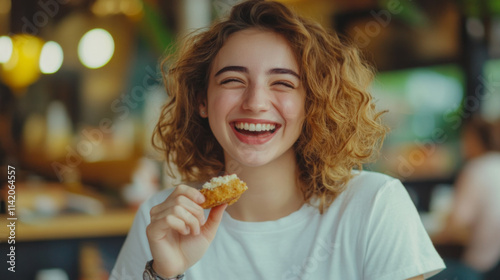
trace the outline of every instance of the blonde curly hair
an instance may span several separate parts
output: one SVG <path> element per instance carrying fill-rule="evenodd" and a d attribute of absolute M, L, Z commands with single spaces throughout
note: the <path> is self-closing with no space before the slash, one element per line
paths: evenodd
<path fill-rule="evenodd" d="M 285 37 L 293 50 L 300 68 L 301 80 L 306 90 L 305 112 L 306 116 L 301 135 L 294 145 L 299 172 L 298 177 L 305 202 L 310 202 L 313 197 L 318 197 L 320 213 L 330 205 L 338 194 L 342 192 L 353 175 L 353 168 L 362 169 L 362 165 L 374 159 L 382 144 L 387 128 L 381 123 L 380 116 L 383 112 L 377 112 L 368 89 L 374 75 L 372 68 L 363 60 L 360 51 L 345 40 L 341 40 L 335 33 L 326 30 L 318 24 L 299 16 L 281 3 L 258 0 L 250 0 L 234 6 L 228 18 L 216 22 L 206 31 L 188 36 L 177 55 L 164 60 L 163 65 L 169 65 L 169 69 L 164 70 L 164 80 L 170 99 L 164 107 L 153 135 L 153 144 L 164 153 L 169 166 L 175 166 L 185 182 L 205 181 L 225 170 L 223 151 L 210 129 L 207 119 L 201 118 L 198 113 L 199 104 L 206 96 L 211 63 L 230 35 L 241 30 L 252 28 L 275 32 Z M 171 168 L 168 173 L 173 176 Z"/>

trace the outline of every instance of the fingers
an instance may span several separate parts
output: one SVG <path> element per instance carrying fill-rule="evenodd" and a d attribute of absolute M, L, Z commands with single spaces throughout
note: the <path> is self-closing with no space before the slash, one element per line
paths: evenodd
<path fill-rule="evenodd" d="M 184 223 L 185 227 L 186 230 L 179 232 L 186 235 L 190 233 L 197 235 L 200 233 L 200 229 L 201 225 L 199 220 L 194 217 L 195 216 L 183 207 L 179 205 L 175 205 L 173 209 L 174 215 L 170 215 L 166 217 L 168 218 L 170 216 L 174 216 L 179 219 Z"/>
<path fill-rule="evenodd" d="M 170 228 L 175 230 L 181 234 L 186 235 L 190 234 L 190 229 L 186 224 L 184 220 L 178 217 L 173 215 L 170 215 L 166 217 L 166 222 L 167 224 Z"/>
<path fill-rule="evenodd" d="M 151 217 L 150 229 L 154 231 L 159 231 L 163 232 L 161 235 L 159 232 L 159 236 L 163 236 L 165 230 L 173 230 L 177 231 L 180 235 L 187 235 L 192 233 L 196 235 L 200 233 L 201 222 L 194 215 L 181 205 L 176 205 L 167 210 L 159 213 Z"/>
<path fill-rule="evenodd" d="M 190 187 L 186 185 L 178 185 L 175 189 L 171 196 L 176 197 L 180 195 L 182 195 L 199 204 L 203 203 L 205 201 L 205 197 L 196 189 L 192 187 Z"/>
<path fill-rule="evenodd" d="M 151 227 L 159 230 L 172 229 L 183 235 L 194 234 L 196 235 L 200 233 L 200 228 L 205 222 L 205 216 L 203 208 L 198 203 L 204 202 L 204 196 L 197 190 L 191 187 L 184 185 L 179 185 L 164 202 L 152 208 L 150 212 L 151 219 L 151 223 L 160 223 L 163 225 L 153 226 Z"/>
<path fill-rule="evenodd" d="M 181 205 L 198 220 L 202 226 L 205 222 L 205 213 L 203 208 L 198 204 L 194 202 L 188 198 L 184 196 L 178 196 L 176 199 L 176 203 L 177 205 Z"/>
<path fill-rule="evenodd" d="M 207 239 L 211 241 L 215 236 L 218 227 L 222 219 L 223 214 L 225 210 L 228 205 L 227 204 L 223 204 L 212 208 L 205 224 L 201 229 L 203 235 L 204 234 L 207 238 Z"/>
<path fill-rule="evenodd" d="M 168 208 L 173 206 L 176 202 L 176 199 L 180 196 L 184 196 L 192 201 L 197 204 L 201 204 L 205 201 L 205 197 L 196 189 L 185 185 L 178 185 L 174 190 L 170 196 L 162 203 L 153 207 L 151 210 L 152 215 L 163 211 Z"/>

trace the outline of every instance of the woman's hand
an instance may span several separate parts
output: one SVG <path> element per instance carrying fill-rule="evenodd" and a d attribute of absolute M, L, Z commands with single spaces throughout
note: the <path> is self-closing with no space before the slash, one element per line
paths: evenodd
<path fill-rule="evenodd" d="M 153 265 L 153 269 L 160 275 L 164 277 L 173 277 L 184 272 L 198 261 L 205 253 L 215 236 L 218 227 L 227 204 L 212 208 L 206 222 L 203 209 L 199 204 L 204 202 L 205 198 L 197 189 L 184 185 L 179 185 L 164 202 L 152 208 L 150 212 L 151 217 L 151 221 L 146 230 L 150 248 L 154 260 Z"/>

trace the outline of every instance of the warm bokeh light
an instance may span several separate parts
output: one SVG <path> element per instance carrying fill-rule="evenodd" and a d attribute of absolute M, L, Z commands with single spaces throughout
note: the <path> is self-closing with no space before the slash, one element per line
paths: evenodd
<path fill-rule="evenodd" d="M 61 46 L 57 43 L 53 41 L 48 41 L 50 42 L 45 43 L 43 47 L 41 52 L 39 66 L 42 73 L 46 74 L 50 74 L 54 73 L 58 71 L 62 64 L 64 55 Z"/>
<path fill-rule="evenodd" d="M 13 44 L 11 38 L 7 36 L 1 36 L 0 39 L 0 63 L 4 63 L 8 62 L 11 57 L 13 49 Z"/>
<path fill-rule="evenodd" d="M 91 10 L 95 15 L 100 16 L 116 15 L 121 13 L 126 15 L 130 17 L 135 17 L 141 14 L 143 10 L 143 5 L 141 0 L 96 0 L 92 6 L 91 5 Z"/>
<path fill-rule="evenodd" d="M 96 69 L 102 67 L 107 64 L 112 57 L 114 53 L 114 42 L 113 38 L 108 31 L 100 28 L 96 28 L 89 31 L 83 36 L 78 45 L 78 55 L 81 63 L 87 67 L 92 69 Z"/>
<path fill-rule="evenodd" d="M 0 0 L 0 15 L 6 15 L 10 13 L 12 5 L 11 0 Z"/>
<path fill-rule="evenodd" d="M 22 90 L 37 80 L 40 74 L 39 65 L 39 60 L 42 47 L 44 43 L 40 38 L 31 35 L 23 34 L 19 34 L 12 37 L 12 45 L 13 43 L 12 54 L 9 60 L 1 65 L 0 77 L 5 84 L 15 91 Z"/>
<path fill-rule="evenodd" d="M 126 1 L 122 1 L 120 4 L 120 8 L 123 13 L 128 16 L 135 16 L 141 13 L 143 9 L 142 2 L 138 0 L 128 0 Z"/>

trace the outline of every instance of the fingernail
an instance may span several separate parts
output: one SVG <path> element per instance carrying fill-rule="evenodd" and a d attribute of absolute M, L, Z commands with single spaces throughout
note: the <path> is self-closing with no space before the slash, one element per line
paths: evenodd
<path fill-rule="evenodd" d="M 205 201 L 205 197 L 204 196 L 200 194 L 199 198 L 198 196 L 198 201 L 199 203 L 203 203 Z"/>
<path fill-rule="evenodd" d="M 185 232 L 186 235 L 190 233 L 190 228 L 188 227 L 186 227 Z"/>

